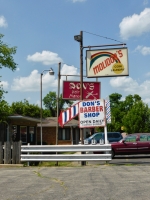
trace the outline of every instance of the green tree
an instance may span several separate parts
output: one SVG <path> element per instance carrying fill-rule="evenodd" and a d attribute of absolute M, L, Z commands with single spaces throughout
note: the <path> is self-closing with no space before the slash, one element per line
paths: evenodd
<path fill-rule="evenodd" d="M 111 112 L 111 119 L 112 123 L 110 124 L 108 124 L 108 130 L 111 131 L 122 131 L 121 129 L 122 125 L 124 127 L 125 125 L 123 120 L 124 116 L 126 116 L 132 108 L 136 103 L 141 102 L 141 98 L 140 96 L 136 94 L 134 95 L 130 95 L 126 96 L 125 100 L 121 100 L 122 96 L 123 95 L 116 93 L 114 93 L 109 96 L 110 100 Z M 126 130 L 127 132 L 127 129 Z"/>
<path fill-rule="evenodd" d="M 51 111 L 52 116 L 55 117 L 57 112 L 57 97 L 56 92 L 49 92 L 43 99 L 44 106 Z M 70 106 L 74 103 L 72 101 L 68 100 L 66 100 L 62 99 L 62 93 L 59 98 L 59 114 L 60 112 L 64 107 L 65 104 L 69 104 L 67 105 Z"/>
<path fill-rule="evenodd" d="M 15 114 L 19 114 L 20 115 L 32 117 L 36 118 L 40 118 L 41 109 L 40 108 L 38 105 L 30 104 L 29 104 L 28 100 L 24 99 L 26 100 L 18 102 L 13 102 L 11 106 L 11 113 Z M 42 113 L 43 118 L 46 117 L 50 117 L 51 115 L 50 111 L 48 110 L 44 110 L 43 108 Z"/>
<path fill-rule="evenodd" d="M 123 126 L 125 127 L 125 131 L 128 133 L 133 133 L 146 132 L 150 132 L 150 109 L 149 109 L 147 104 L 144 104 L 141 100 L 140 102 L 139 100 L 135 102 L 130 109 L 123 118 L 122 123 L 123 121 Z"/>
<path fill-rule="evenodd" d="M 111 124 L 109 124 L 107 125 L 108 129 L 108 131 L 121 131 L 122 121 L 123 114 L 122 103 L 121 99 L 122 95 L 117 93 L 112 93 L 109 97 L 110 101 L 111 117 Z"/>
<path fill-rule="evenodd" d="M 9 114 L 10 116 L 11 110 L 10 112 L 10 107 L 6 101 L 2 99 L 1 101 L 0 99 L 0 122 L 2 122 L 6 121 L 6 120 L 8 116 Z"/>
<path fill-rule="evenodd" d="M 16 69 L 17 65 L 14 61 L 13 56 L 16 52 L 16 47 L 10 47 L 2 41 L 2 39 L 4 35 L 0 34 L 0 68 L 5 67 L 6 67 L 12 70 L 13 72 Z"/>
<path fill-rule="evenodd" d="M 16 52 L 16 47 L 10 47 L 2 41 L 2 39 L 4 35 L 0 34 L 0 69 L 2 69 L 2 67 L 6 67 L 12 70 L 13 72 L 16 69 L 17 65 L 14 61 L 13 56 Z M 7 117 L 10 113 L 9 105 L 8 104 L 4 99 L 4 93 L 8 93 L 6 91 L 5 92 L 1 83 L 1 80 L 0 82 L 0 122 L 5 121 Z"/>

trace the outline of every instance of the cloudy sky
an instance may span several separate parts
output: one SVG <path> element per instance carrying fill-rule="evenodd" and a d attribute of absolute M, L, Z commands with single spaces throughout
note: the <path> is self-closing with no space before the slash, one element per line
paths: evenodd
<path fill-rule="evenodd" d="M 5 100 L 10 104 L 17 101 L 22 101 L 26 99 L 33 104 L 40 104 L 40 91 L 41 73 L 43 73 L 42 84 L 42 89 L 43 97 L 50 91 L 57 91 L 58 81 L 58 63 L 61 62 L 61 75 L 80 75 L 80 54 L 79 43 L 74 40 L 74 35 L 80 34 L 80 31 L 83 31 L 83 46 L 88 46 L 125 43 L 128 50 L 129 76 L 119 77 L 109 77 L 98 78 L 98 81 L 101 82 L 101 98 L 105 98 L 112 93 L 120 93 L 124 99 L 129 94 L 137 94 L 141 96 L 144 102 L 150 104 L 150 15 L 150 0 L 73 0 L 37 0 L 27 0 L 23 1 L 17 0 L 0 0 L 0 33 L 4 35 L 3 41 L 10 46 L 17 46 L 17 52 L 13 58 L 18 65 L 17 71 L 13 72 L 5 67 L 0 72 L 0 79 L 4 89 L 8 91 L 8 94 L 5 94 Z M 50 68 L 54 68 L 55 76 L 51 76 L 47 73 Z M 79 76 L 67 76 L 71 80 L 80 80 Z M 86 60 L 83 59 L 84 75 L 86 75 Z M 84 78 L 84 81 L 95 81 L 95 79 L 88 78 Z M 84 49 L 82 58 L 85 58 L 86 52 Z M 61 85 L 65 77 L 61 76 Z"/>

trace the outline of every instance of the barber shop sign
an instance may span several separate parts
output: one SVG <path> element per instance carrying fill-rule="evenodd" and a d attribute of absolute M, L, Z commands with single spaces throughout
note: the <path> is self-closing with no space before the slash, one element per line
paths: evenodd
<path fill-rule="evenodd" d="M 106 124 L 105 107 L 104 100 L 102 99 L 96 99 L 98 100 L 85 101 L 79 102 L 79 126 L 80 128 L 97 127 L 104 127 Z"/>

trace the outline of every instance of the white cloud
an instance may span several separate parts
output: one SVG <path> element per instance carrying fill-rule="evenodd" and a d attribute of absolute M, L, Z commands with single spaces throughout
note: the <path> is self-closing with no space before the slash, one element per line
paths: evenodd
<path fill-rule="evenodd" d="M 33 70 L 29 76 L 27 77 L 19 77 L 14 79 L 12 84 L 11 89 L 15 91 L 26 92 L 33 92 L 40 91 L 41 77 L 41 75 L 37 70 Z M 49 90 L 56 91 L 56 89 L 58 86 L 58 77 L 56 73 L 55 76 L 50 76 L 48 72 L 46 73 L 44 73 L 42 77 L 42 90 Z M 60 74 L 63 75 L 77 75 L 77 68 L 76 68 L 73 66 L 67 66 L 69 65 L 64 64 L 61 69 L 61 70 Z M 66 80 L 66 78 L 67 77 L 63 76 L 61 78 L 60 86 L 62 86 L 62 81 L 65 80 Z M 68 76 L 67 79 L 67 80 L 72 79 L 73 79 L 73 76 Z M 56 80 L 55 78 L 56 75 Z"/>
<path fill-rule="evenodd" d="M 2 85 L 4 90 L 5 90 L 6 88 L 7 90 L 9 85 L 7 81 L 2 81 L 1 80 L 0 85 Z"/>
<path fill-rule="evenodd" d="M 144 55 L 150 55 L 150 47 L 142 46 L 138 45 L 136 49 L 134 50 L 137 51 L 138 51 Z"/>
<path fill-rule="evenodd" d="M 5 17 L 4 16 L 0 16 L 0 27 L 7 27 L 7 23 Z"/>
<path fill-rule="evenodd" d="M 131 94 L 132 95 L 137 94 L 142 98 L 144 102 L 148 102 L 148 98 L 150 102 L 149 92 L 150 90 L 150 80 L 147 80 L 140 84 L 135 80 L 134 80 L 130 77 L 115 77 L 117 78 L 112 78 L 110 81 L 110 85 L 115 88 L 122 93 L 123 92 L 124 92 L 126 96 L 127 95 Z"/>
<path fill-rule="evenodd" d="M 36 52 L 36 53 L 32 55 L 28 55 L 27 58 L 28 61 L 37 62 L 39 62 L 43 64 L 44 65 L 52 65 L 57 63 L 62 62 L 62 60 L 58 55 L 58 54 L 48 51 L 42 51 L 42 53 Z"/>
<path fill-rule="evenodd" d="M 131 16 L 130 16 L 123 18 L 123 19 L 119 26 L 120 28 L 120 34 L 121 38 L 126 40 L 131 37 L 136 36 L 140 36 L 145 33 L 148 32 L 150 32 L 150 8 L 146 8 L 138 15 L 139 14 L 134 14 Z"/>
<path fill-rule="evenodd" d="M 78 73 L 77 72 L 77 68 L 76 68 L 73 66 L 69 66 L 66 64 L 64 64 L 61 70 L 61 74 L 68 75 L 77 75 Z"/>
<path fill-rule="evenodd" d="M 150 76 L 150 72 L 149 72 L 145 75 L 149 77 Z"/>
<path fill-rule="evenodd" d="M 72 0 L 73 3 L 80 2 L 85 2 L 87 0 Z"/>
<path fill-rule="evenodd" d="M 38 72 L 37 70 L 33 70 L 29 76 L 27 77 L 23 77 L 15 78 L 13 81 L 13 85 L 12 83 L 11 89 L 16 91 L 27 92 L 38 91 L 40 90 L 41 76 Z M 50 76 L 49 73 L 45 73 L 42 77 L 42 88 L 43 90 L 51 86 L 52 87 L 54 83 L 54 76 Z"/>

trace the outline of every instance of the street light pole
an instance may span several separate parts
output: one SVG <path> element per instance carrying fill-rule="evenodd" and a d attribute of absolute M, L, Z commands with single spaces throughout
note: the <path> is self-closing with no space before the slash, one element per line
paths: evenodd
<path fill-rule="evenodd" d="M 41 90 L 40 97 L 41 108 L 40 111 L 40 122 L 41 124 L 40 129 L 41 143 L 42 146 L 42 77 L 43 73 L 41 73 L 41 84 L 40 85 L 41 89 L 40 92 Z"/>
<path fill-rule="evenodd" d="M 84 32 L 80 31 L 80 38 L 81 36 L 80 41 L 80 99 L 82 102 L 83 98 L 83 33 Z M 83 130 L 84 129 L 80 128 L 80 134 L 81 144 L 83 144 Z"/>
<path fill-rule="evenodd" d="M 80 31 L 80 35 L 78 35 L 74 36 L 74 39 L 79 42 L 80 42 L 80 99 L 82 102 L 83 98 L 83 31 Z M 84 129 L 80 128 L 80 136 L 81 144 L 85 143 L 83 141 L 83 130 Z M 87 164 L 86 163 L 85 161 L 81 161 L 81 164 L 82 166 Z M 86 152 L 81 152 L 81 154 L 83 154 Z"/>
<path fill-rule="evenodd" d="M 58 117 L 59 119 L 59 103 L 60 89 L 60 80 L 61 76 L 60 73 L 61 63 L 62 62 L 58 63 L 58 85 L 57 98 L 57 120 L 56 133 L 56 145 L 58 145 L 58 140 L 59 126 Z"/>
<path fill-rule="evenodd" d="M 54 75 L 54 72 L 52 68 L 48 70 L 44 70 L 41 74 L 40 81 L 40 134 L 41 140 L 40 138 L 41 142 L 41 146 L 42 144 L 42 135 L 43 137 L 42 128 L 42 78 L 43 74 L 45 71 L 49 71 L 50 76 L 51 75 Z"/>

